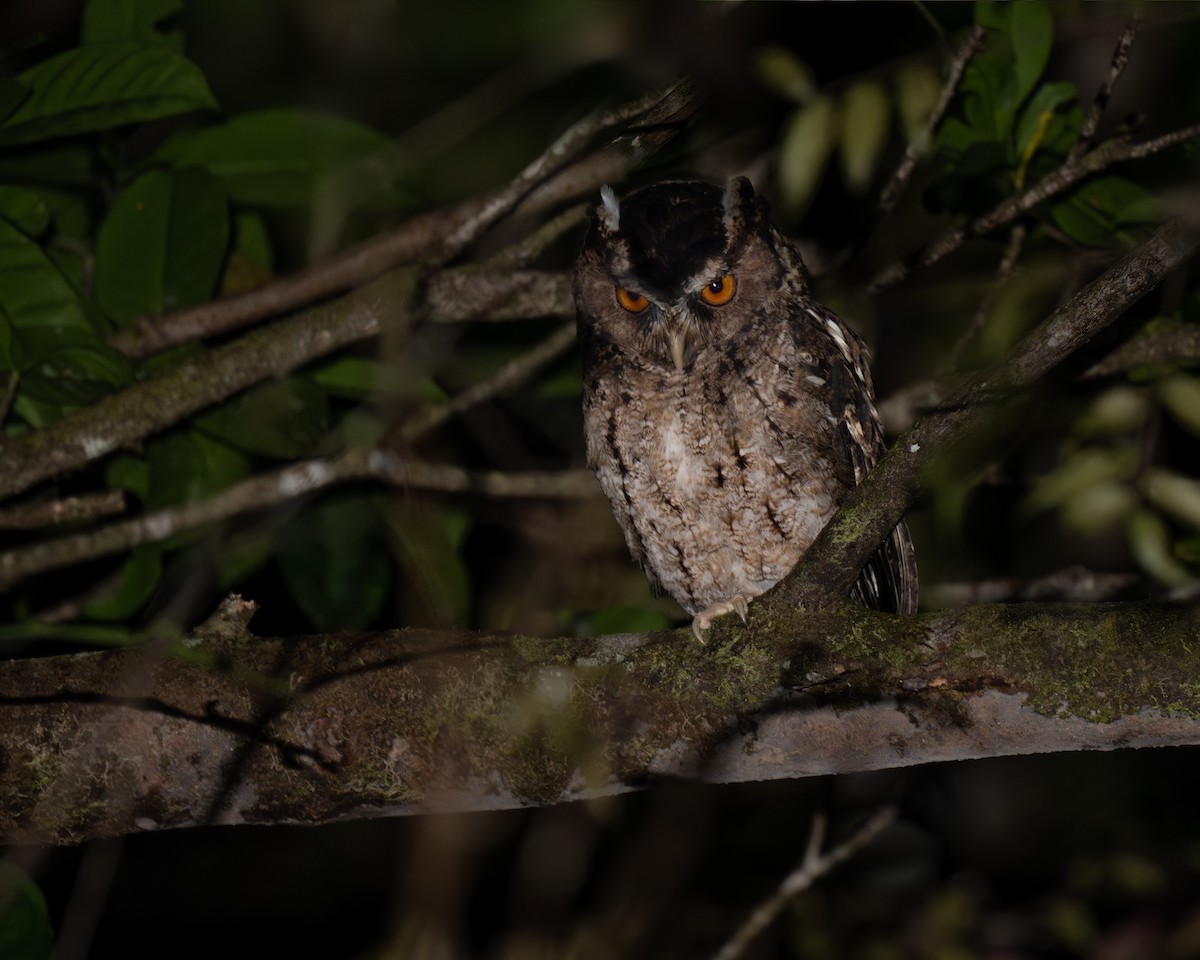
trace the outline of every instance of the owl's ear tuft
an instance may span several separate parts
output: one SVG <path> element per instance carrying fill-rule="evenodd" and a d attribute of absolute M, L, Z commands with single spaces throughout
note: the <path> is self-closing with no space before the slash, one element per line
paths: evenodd
<path fill-rule="evenodd" d="M 723 198 L 723 210 L 726 221 L 743 205 L 752 201 L 755 195 L 753 186 L 748 178 L 743 176 L 732 177 L 727 183 Z"/>
<path fill-rule="evenodd" d="M 619 202 L 610 186 L 604 185 L 600 189 L 601 204 L 597 209 L 597 213 L 601 226 L 606 233 L 615 233 L 619 230 L 620 220 L 620 211 Z"/>

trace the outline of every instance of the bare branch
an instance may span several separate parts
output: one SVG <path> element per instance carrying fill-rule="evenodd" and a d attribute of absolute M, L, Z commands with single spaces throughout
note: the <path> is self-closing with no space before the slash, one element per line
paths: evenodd
<path fill-rule="evenodd" d="M 984 39 L 984 28 L 976 23 L 951 60 L 946 79 L 935 105 L 927 118 L 921 135 L 907 145 L 899 164 L 881 193 L 876 212 L 877 217 L 881 219 L 891 213 L 906 190 L 919 160 L 929 147 L 937 127 L 945 115 L 956 93 L 965 70 Z"/>
<path fill-rule="evenodd" d="M 784 880 L 772 896 L 757 907 L 744 924 L 714 956 L 714 960 L 734 960 L 744 954 L 752 942 L 798 894 L 808 889 L 820 878 L 870 843 L 879 833 L 894 821 L 897 815 L 897 808 L 890 806 L 878 811 L 845 841 L 827 853 L 821 853 L 826 830 L 826 819 L 824 813 L 817 813 L 813 818 L 808 845 L 801 863 Z"/>
<path fill-rule="evenodd" d="M 415 411 L 399 426 L 398 436 L 408 443 L 451 418 L 480 403 L 523 384 L 540 369 L 565 354 L 575 343 L 575 323 L 567 323 L 557 329 L 532 349 L 508 362 L 490 377 L 466 389 L 449 401 Z"/>
<path fill-rule="evenodd" d="M 965 758 L 1200 742 L 1196 609 L 1162 604 L 984 606 L 905 617 L 884 615 L 849 604 L 832 610 L 787 610 L 769 622 L 752 607 L 749 627 L 699 647 L 687 632 L 546 640 L 411 630 L 365 636 L 249 637 L 228 617 L 220 630 L 196 633 L 170 652 L 148 648 L 0 662 L 0 838 L 7 842 L 76 842 L 93 837 L 206 823 L 317 823 L 352 818 L 549 804 L 623 792 L 662 775 L 722 782 L 806 777 Z M 943 693 L 954 698 L 954 721 L 947 721 Z M 1087 667 L 1064 672 L 1063 661 Z"/>
<path fill-rule="evenodd" d="M 570 280 L 566 274 L 543 271 L 523 270 L 495 271 L 472 268 L 442 271 L 429 280 L 426 303 L 429 320 L 436 322 L 505 321 L 542 318 L 554 316 L 573 316 L 574 308 L 571 297 Z"/>
<path fill-rule="evenodd" d="M 1130 52 L 1133 42 L 1144 21 L 1144 12 L 1140 7 L 1135 9 L 1134 16 L 1121 33 L 1114 51 L 1108 74 L 1098 91 L 1081 126 L 1080 132 L 1067 157 L 1068 162 L 1077 161 L 1092 148 L 1095 133 L 1116 84 L 1127 66 Z"/>
<path fill-rule="evenodd" d="M 599 489 L 590 470 L 572 470 L 553 472 L 506 473 L 498 471 L 472 471 L 367 448 L 356 448 L 337 458 L 308 460 L 241 481 L 207 498 L 175 507 L 165 508 L 96 529 L 38 542 L 0 552 L 0 590 L 26 577 L 125 551 L 144 544 L 161 542 L 183 532 L 193 530 L 249 512 L 275 506 L 352 480 L 375 479 L 395 486 L 449 493 L 470 493 L 492 497 L 578 498 L 595 495 Z"/>
<path fill-rule="evenodd" d="M 960 606 L 977 603 L 1022 602 L 1050 602 L 1093 603 L 1107 601 L 1140 582 L 1140 576 L 1132 573 L 1107 573 L 1076 566 L 1061 570 L 1030 580 L 1003 578 L 961 583 L 939 583 L 922 589 L 923 601 L 933 608 Z"/>
<path fill-rule="evenodd" d="M 1087 369 L 1082 376 L 1086 379 L 1099 378 L 1146 365 L 1167 365 L 1200 361 L 1200 329 L 1193 325 L 1183 325 L 1174 328 L 1136 336 Z"/>
<path fill-rule="evenodd" d="M 32 530 L 44 527 L 97 519 L 126 512 L 126 504 L 124 492 L 118 490 L 70 497 L 58 500 L 40 500 L 16 505 L 0 510 L 0 529 L 12 529 Z"/>
<path fill-rule="evenodd" d="M 1076 161 L 1067 161 L 1036 184 L 1019 194 L 1005 199 L 991 211 L 966 225 L 948 229 L 936 238 L 911 262 L 898 262 L 878 272 L 869 285 L 873 292 L 902 281 L 911 271 L 913 262 L 918 267 L 929 267 L 960 247 L 969 239 L 981 236 L 1017 218 L 1045 200 L 1062 192 L 1091 174 L 1099 172 L 1116 163 L 1145 157 L 1200 135 L 1200 123 L 1170 133 L 1140 144 L 1132 144 L 1120 139 L 1108 140 Z"/>

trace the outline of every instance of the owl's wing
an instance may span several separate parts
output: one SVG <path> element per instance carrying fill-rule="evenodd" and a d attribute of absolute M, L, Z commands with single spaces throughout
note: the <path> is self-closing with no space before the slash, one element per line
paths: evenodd
<path fill-rule="evenodd" d="M 809 311 L 830 341 L 828 386 L 831 407 L 838 422 L 842 451 L 850 467 L 855 485 L 861 482 L 885 450 L 882 424 L 874 404 L 873 389 L 861 341 L 836 315 L 822 307 Z M 917 611 L 918 587 L 915 554 L 906 523 L 902 520 L 867 563 L 851 591 L 851 598 L 873 609 L 908 614 Z"/>

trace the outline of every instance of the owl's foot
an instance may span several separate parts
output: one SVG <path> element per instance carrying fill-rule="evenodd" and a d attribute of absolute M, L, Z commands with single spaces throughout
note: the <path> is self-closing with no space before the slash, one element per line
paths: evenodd
<path fill-rule="evenodd" d="M 728 599 L 711 605 L 694 616 L 692 623 L 692 631 L 697 640 L 702 644 L 706 642 L 703 635 L 704 631 L 708 630 L 716 618 L 736 611 L 743 624 L 747 624 L 748 612 L 748 598 L 740 594 Z"/>

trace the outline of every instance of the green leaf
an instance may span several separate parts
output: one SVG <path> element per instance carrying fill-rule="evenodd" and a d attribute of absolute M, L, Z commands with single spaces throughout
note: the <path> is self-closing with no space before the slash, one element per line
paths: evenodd
<path fill-rule="evenodd" d="M 891 123 L 891 109 L 888 97 L 881 84 L 865 81 L 852 85 L 842 99 L 842 133 L 839 154 L 843 179 L 850 192 L 855 195 L 862 195 L 869 187 L 888 139 Z"/>
<path fill-rule="evenodd" d="M 1194 435 L 1200 436 L 1200 379 L 1180 374 L 1161 381 L 1156 387 L 1159 399 L 1177 421 Z"/>
<path fill-rule="evenodd" d="M 98 233 L 94 281 L 97 299 L 106 314 L 123 327 L 143 316 L 155 316 L 209 299 L 215 288 L 229 238 L 229 216 L 225 199 L 213 179 L 201 169 L 172 171 L 156 170 L 141 176 L 118 197 Z"/>
<path fill-rule="evenodd" d="M 222 273 L 220 283 L 220 293 L 224 297 L 258 287 L 272 277 L 273 253 L 269 235 L 263 217 L 251 211 L 240 211 L 234 217 L 234 240 Z"/>
<path fill-rule="evenodd" d="M 164 34 L 157 29 L 157 24 L 167 17 L 180 12 L 183 0 L 89 0 L 84 10 L 81 28 L 81 39 L 84 44 L 94 44 L 114 41 L 127 40 L 169 44 L 172 49 L 181 49 L 182 35 L 178 33 Z"/>
<path fill-rule="evenodd" d="M 136 496 L 140 501 L 145 502 L 148 496 L 150 480 L 150 473 L 147 461 L 129 454 L 117 454 L 109 459 L 106 468 L 106 483 L 109 488 L 123 490 Z"/>
<path fill-rule="evenodd" d="M 92 337 L 92 328 L 72 286 L 36 243 L 6 220 L 0 218 L 0 323 L 7 326 L 8 349 L 3 359 L 5 368 L 24 371 L 43 360 L 60 346 L 80 342 L 80 335 Z M 41 342 L 36 344 L 33 330 L 42 333 Z"/>
<path fill-rule="evenodd" d="M 465 624 L 468 615 L 471 593 L 471 582 L 458 548 L 471 520 L 465 512 L 429 501 L 418 504 L 412 500 L 392 501 L 389 522 L 394 548 L 405 577 L 403 596 L 406 607 L 406 622 L 420 621 L 444 626 Z"/>
<path fill-rule="evenodd" d="M 1191 585 L 1195 580 L 1187 570 L 1173 555 L 1170 539 L 1170 532 L 1161 517 L 1149 510 L 1138 510 L 1129 518 L 1129 541 L 1134 557 L 1141 567 L 1168 587 L 1182 587 Z"/>
<path fill-rule="evenodd" d="M 329 403 L 324 390 L 307 378 L 294 376 L 261 384 L 222 406 L 196 417 L 194 423 L 198 429 L 244 452 L 282 459 L 288 459 L 308 455 L 329 429 Z"/>
<path fill-rule="evenodd" d="M 280 537 L 279 568 L 294 600 L 316 629 L 326 631 L 339 629 L 360 630 L 367 628 L 378 618 L 391 591 L 392 576 L 390 559 L 382 533 L 384 528 L 378 513 L 367 499 L 340 497 L 323 502 L 288 525 Z"/>
<path fill-rule="evenodd" d="M 14 864 L 8 861 L 0 861 L 0 956 L 8 960 L 50 960 L 53 956 L 53 932 L 45 900 L 37 884 Z"/>
<path fill-rule="evenodd" d="M 905 65 L 896 76 L 896 101 L 906 139 L 911 142 L 923 135 L 926 122 L 938 100 L 942 84 L 941 78 L 932 66 L 921 63 Z"/>
<path fill-rule="evenodd" d="M 123 620 L 133 615 L 142 608 L 155 592 L 162 574 L 162 549 L 157 546 L 143 546 L 134 550 L 124 565 L 119 585 L 113 595 L 85 604 L 83 609 L 84 615 L 92 619 L 114 621 Z"/>
<path fill-rule="evenodd" d="M 9 152 L 0 152 L 0 179 L 71 187 L 93 187 L 92 155 L 90 148 L 77 144 L 61 144 L 37 149 L 25 149 Z"/>
<path fill-rule="evenodd" d="M 155 439 L 148 446 L 147 455 L 149 479 L 146 509 L 151 510 L 194 501 L 215 494 L 249 474 L 249 462 L 243 455 L 229 447 L 196 431 L 175 431 Z"/>
<path fill-rule="evenodd" d="M 1168 470 L 1157 468 L 1148 468 L 1141 479 L 1141 488 L 1148 501 L 1159 509 L 1194 528 L 1200 530 L 1200 483 L 1193 479 Z"/>
<path fill-rule="evenodd" d="M 0 77 L 0 122 L 16 111 L 33 92 L 28 88 L 7 77 Z"/>
<path fill-rule="evenodd" d="M 1128 222 L 1139 222 L 1145 214 L 1155 212 L 1151 195 L 1139 185 L 1119 176 L 1101 176 L 1089 180 L 1067 198 L 1052 207 L 1051 214 L 1056 224 L 1075 241 L 1094 246 L 1104 246 L 1116 238 L 1119 225 Z"/>
<path fill-rule="evenodd" d="M 767 46 L 761 50 L 755 60 L 755 68 L 761 82 L 769 89 L 779 95 L 803 104 L 809 102 L 817 92 L 816 83 L 811 68 L 793 52 L 785 48 L 776 46 Z"/>
<path fill-rule="evenodd" d="M 120 41 L 76 47 L 33 66 L 16 79 L 34 92 L 0 127 L 0 144 L 19 144 L 96 131 L 199 109 L 215 109 L 217 105 L 198 67 L 160 43 Z"/>
<path fill-rule="evenodd" d="M 50 212 L 45 202 L 37 191 L 0 183 L 0 216 L 7 220 L 28 236 L 36 239 L 50 226 Z"/>
<path fill-rule="evenodd" d="M 275 206 L 302 206 L 311 203 L 318 179 L 344 163 L 373 151 L 387 142 L 381 134 L 346 118 L 304 111 L 280 109 L 240 115 L 222 125 L 181 133 L 164 145 L 155 158 L 177 166 L 200 165 L 218 178 L 232 201 L 254 205 Z"/>
<path fill-rule="evenodd" d="M 1054 29 L 1053 17 L 1048 5 L 1041 0 L 1021 0 L 1011 5 L 1011 30 L 1012 44 L 1015 54 L 1016 100 L 1014 107 L 1029 94 L 1037 83 L 1048 61 L 1053 41 Z"/>
<path fill-rule="evenodd" d="M 1041 85 L 1022 112 L 1015 129 L 1015 156 L 1021 157 L 1029 145 L 1031 139 L 1042 125 L 1043 129 L 1042 143 L 1046 141 L 1045 130 L 1042 118 L 1043 113 L 1053 113 L 1062 105 L 1073 101 L 1076 96 L 1075 85 L 1069 82 L 1055 82 Z"/>
<path fill-rule="evenodd" d="M 836 142 L 838 130 L 838 118 L 836 106 L 830 97 L 819 97 L 808 106 L 797 111 L 788 125 L 780 147 L 779 164 L 779 185 L 784 206 L 794 215 L 798 215 L 806 208 L 822 178 L 828 158 Z"/>
<path fill-rule="evenodd" d="M 355 356 L 344 356 L 315 369 L 310 375 L 313 381 L 322 388 L 335 396 L 356 400 L 368 399 L 374 395 L 384 367 L 377 361 Z"/>

